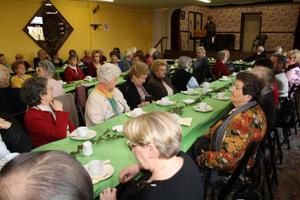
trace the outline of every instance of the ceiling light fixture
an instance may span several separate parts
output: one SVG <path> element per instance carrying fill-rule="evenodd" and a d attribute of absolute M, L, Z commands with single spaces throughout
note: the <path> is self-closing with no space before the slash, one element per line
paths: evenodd
<path fill-rule="evenodd" d="M 211 0 L 197 0 L 204 3 L 211 3 Z"/>

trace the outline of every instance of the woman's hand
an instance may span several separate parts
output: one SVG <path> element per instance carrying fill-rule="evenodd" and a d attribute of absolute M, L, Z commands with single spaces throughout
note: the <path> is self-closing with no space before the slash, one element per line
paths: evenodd
<path fill-rule="evenodd" d="M 110 189 L 112 188 L 107 188 L 105 189 L 104 189 L 102 193 L 100 195 L 100 200 L 117 200 L 116 194 L 117 190 L 114 188 Z"/>
<path fill-rule="evenodd" d="M 50 106 L 51 106 L 53 110 L 58 111 L 63 111 L 63 105 L 60 101 L 54 100 L 51 102 L 50 101 Z"/>
<path fill-rule="evenodd" d="M 137 107 L 139 107 L 139 108 L 147 105 L 151 103 L 148 101 L 144 101 L 140 103 Z"/>
<path fill-rule="evenodd" d="M 0 118 L 0 129 L 9 129 L 11 126 L 11 122 L 9 122 L 2 118 Z"/>
<path fill-rule="evenodd" d="M 135 164 L 135 165 L 130 166 L 122 170 L 121 171 L 119 177 L 121 183 L 124 183 L 130 180 L 136 176 L 140 171 L 140 166 L 139 164 Z"/>

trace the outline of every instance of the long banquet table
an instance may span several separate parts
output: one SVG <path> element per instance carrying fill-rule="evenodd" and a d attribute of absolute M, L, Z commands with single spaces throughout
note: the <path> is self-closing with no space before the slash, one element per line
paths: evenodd
<path fill-rule="evenodd" d="M 89 161 L 97 159 L 102 160 L 110 160 L 115 171 L 113 176 L 104 181 L 94 184 L 94 197 L 97 197 L 102 190 L 107 187 L 116 187 L 119 183 L 118 175 L 121 169 L 137 162 L 132 152 L 128 149 L 125 138 L 108 141 L 97 144 L 93 144 L 93 155 L 88 157 L 85 156 L 81 153 L 76 155 L 76 159 L 84 165 L 88 163 Z M 232 106 L 231 101 L 219 101 L 208 96 L 202 99 L 213 107 L 213 112 L 201 113 L 193 110 L 192 106 L 187 105 L 184 107 L 182 117 L 192 117 L 192 123 L 190 127 L 182 126 L 183 133 L 181 150 L 187 151 L 198 137 L 206 134 L 210 126 L 231 110 Z M 84 141 L 76 141 L 69 138 L 65 138 L 42 146 L 35 149 L 32 151 L 53 150 L 61 150 L 69 153 L 76 150 L 78 145 L 82 144 Z M 104 133 L 106 129 L 111 129 L 113 126 L 123 124 L 130 119 L 124 114 L 118 116 L 90 128 L 91 129 L 96 131 L 98 136 Z M 219 80 L 211 83 L 212 87 L 215 91 L 224 89 L 228 96 L 229 94 L 228 87 L 232 84 L 233 78 L 232 81 L 228 81 L 224 82 Z M 188 99 L 195 99 L 200 96 L 187 95 L 180 93 L 168 97 L 176 101 L 178 105 L 185 105 L 181 100 Z M 168 107 L 159 106 L 153 103 L 144 107 L 143 110 L 147 112 L 156 111 L 166 111 Z M 197 90 L 202 91 L 199 87 Z M 123 134 L 121 133 L 112 133 L 115 134 Z"/>

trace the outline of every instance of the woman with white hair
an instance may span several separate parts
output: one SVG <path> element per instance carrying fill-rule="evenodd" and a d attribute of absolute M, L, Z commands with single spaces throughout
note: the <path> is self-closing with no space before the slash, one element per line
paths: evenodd
<path fill-rule="evenodd" d="M 120 171 L 120 182 L 125 183 L 131 180 L 142 170 L 152 172 L 144 177 L 146 180 L 139 184 L 133 194 L 129 194 L 125 192 L 129 199 L 136 200 L 134 199 L 144 200 L 149 199 L 164 200 L 168 199 L 177 200 L 203 200 L 203 181 L 200 172 L 195 163 L 190 157 L 180 151 L 180 147 L 182 136 L 182 129 L 173 115 L 166 112 L 150 112 L 127 122 L 124 127 L 124 133 L 128 141 L 127 143 L 137 160 L 139 162 Z M 106 188 L 100 195 L 100 200 L 117 200 L 116 189 Z"/>
<path fill-rule="evenodd" d="M 44 77 L 48 79 L 48 85 L 52 87 L 53 89 L 53 97 L 55 97 L 60 96 L 64 94 L 64 91 L 62 87 L 62 83 L 60 81 L 56 80 L 53 78 L 55 74 L 55 67 L 51 61 L 47 60 L 42 60 L 44 61 L 40 61 L 38 64 L 37 72 L 38 76 Z"/>
<path fill-rule="evenodd" d="M 188 89 L 193 88 L 199 87 L 199 85 L 196 79 L 189 71 L 192 65 L 192 59 L 189 57 L 185 56 L 181 56 L 180 58 L 179 56 L 178 63 L 179 69 L 175 72 L 171 79 L 172 84 L 178 92 L 179 91 L 184 91 Z"/>
<path fill-rule="evenodd" d="M 98 84 L 94 89 L 89 96 L 87 100 L 85 113 L 85 117 L 87 126 L 91 126 L 100 123 L 129 110 L 127 103 L 119 89 L 116 88 L 117 80 L 121 73 L 119 68 L 113 64 L 109 63 L 106 63 L 99 68 L 98 67 L 97 74 L 99 82 Z"/>

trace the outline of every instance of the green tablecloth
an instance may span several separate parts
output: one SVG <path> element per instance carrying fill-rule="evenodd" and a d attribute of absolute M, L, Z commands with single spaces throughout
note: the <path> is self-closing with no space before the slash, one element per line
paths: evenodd
<path fill-rule="evenodd" d="M 76 156 L 76 159 L 83 164 L 85 164 L 92 160 L 98 159 L 103 160 L 110 160 L 115 170 L 115 171 L 112 177 L 104 181 L 102 181 L 94 185 L 94 196 L 96 197 L 105 187 L 113 187 L 119 184 L 118 176 L 121 169 L 132 164 L 136 163 L 136 160 L 132 153 L 128 148 L 125 139 L 118 139 L 113 141 L 106 141 L 96 145 L 93 145 L 93 150 L 94 152 L 92 156 L 88 157 L 83 156 L 82 153 Z M 209 104 L 213 107 L 213 111 L 208 113 L 201 113 L 193 110 L 191 106 L 186 106 L 183 111 L 182 117 L 193 117 L 192 125 L 189 127 L 182 127 L 183 133 L 181 149 L 186 152 L 199 136 L 206 134 L 210 126 L 227 113 L 232 107 L 230 101 L 224 101 L 216 100 L 207 96 L 203 101 Z M 82 142 L 73 140 L 69 138 L 67 138 L 54 142 L 53 142 L 35 149 L 32 151 L 51 150 L 62 150 L 69 153 L 72 151 L 76 151 L 78 144 L 79 146 Z M 129 118 L 124 114 L 123 114 L 91 128 L 96 131 L 98 135 L 102 134 L 107 128 L 111 129 L 114 125 L 124 124 Z M 195 99 L 199 96 L 192 96 L 179 93 L 169 97 L 180 105 L 184 105 L 182 101 L 184 99 Z M 162 111 L 168 109 L 165 107 L 159 106 L 153 103 L 143 108 L 146 112 L 155 111 Z M 228 86 L 233 82 L 229 81 L 225 82 L 219 81 L 212 82 L 212 87 L 216 90 Z M 226 91 L 229 96 L 228 89 Z"/>
<path fill-rule="evenodd" d="M 89 88 L 94 86 L 98 84 L 98 80 L 95 78 L 91 81 L 87 81 L 83 80 L 77 81 L 67 84 L 63 85 L 63 89 L 65 93 L 67 93 L 75 91 L 75 90 L 77 86 L 82 84 L 83 85 Z M 119 77 L 117 81 L 118 84 L 120 84 L 126 81 L 124 79 L 123 77 Z"/>

